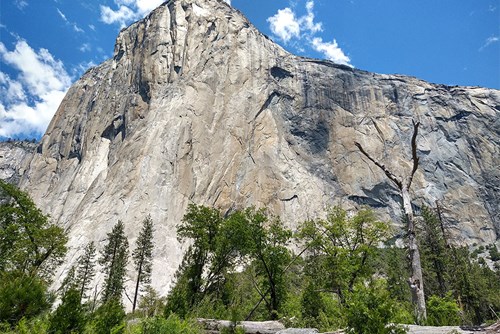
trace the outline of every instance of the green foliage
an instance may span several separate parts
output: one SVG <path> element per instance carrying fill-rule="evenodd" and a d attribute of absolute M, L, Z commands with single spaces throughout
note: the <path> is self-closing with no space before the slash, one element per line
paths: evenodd
<path fill-rule="evenodd" d="M 201 206 L 191 205 L 178 228 L 178 235 L 181 241 L 189 238 L 192 242 L 176 275 L 176 283 L 167 300 L 166 315 L 173 313 L 183 316 L 193 312 L 199 316 L 206 316 L 205 312 L 232 315 L 237 305 L 252 312 L 253 305 L 242 305 L 235 291 L 237 287 L 234 278 L 234 267 L 245 260 L 251 270 L 246 270 L 245 278 L 250 282 L 249 289 L 261 296 L 251 302 L 265 305 L 269 317 L 276 318 L 286 298 L 286 289 L 285 268 L 290 261 L 291 254 L 287 247 L 291 238 L 291 231 L 287 230 L 277 218 L 269 219 L 264 210 L 248 209 L 244 211 L 237 211 L 224 219 L 218 210 Z M 243 317 L 242 311 L 237 311 L 239 317 Z M 242 293 L 248 294 L 248 290 Z"/>
<path fill-rule="evenodd" d="M 66 252 L 67 237 L 61 228 L 49 223 L 49 217 L 43 214 L 35 205 L 27 193 L 23 192 L 15 187 L 0 180 L 0 195 L 9 199 L 0 203 L 0 255 L 0 272 L 11 271 L 17 271 L 29 275 L 37 275 L 48 281 L 52 275 L 53 271 L 62 261 Z"/>
<path fill-rule="evenodd" d="M 428 296 L 435 295 L 445 298 L 449 292 L 458 303 L 462 316 L 462 323 L 479 325 L 489 319 L 494 319 L 500 310 L 500 280 L 497 274 L 488 267 L 483 258 L 477 256 L 486 250 L 482 245 L 471 254 L 467 248 L 460 248 L 447 244 L 441 223 L 432 210 L 424 207 L 422 211 L 422 225 L 419 229 L 419 234 L 423 271 L 425 282 L 424 287 Z"/>
<path fill-rule="evenodd" d="M 325 307 L 322 296 L 314 282 L 310 281 L 306 286 L 302 294 L 301 303 L 301 314 L 304 324 L 308 327 L 320 327 L 320 312 L 324 311 Z"/>
<path fill-rule="evenodd" d="M 87 292 L 88 292 L 90 288 L 90 284 L 95 276 L 95 264 L 96 248 L 93 241 L 86 245 L 84 252 L 77 260 L 77 267 L 75 280 L 76 286 L 80 292 L 80 296 L 81 300 L 88 298 Z"/>
<path fill-rule="evenodd" d="M 309 271 L 313 277 L 318 277 L 324 285 L 324 288 L 337 293 L 343 304 L 345 300 L 345 294 L 353 289 L 354 285 L 369 277 L 374 273 L 374 268 L 369 264 L 377 254 L 377 247 L 379 243 L 384 242 L 389 235 L 389 227 L 387 223 L 376 220 L 373 212 L 365 209 L 350 218 L 346 210 L 336 207 L 329 210 L 325 220 L 320 219 L 304 222 L 300 228 L 299 237 L 306 245 L 310 251 L 308 258 Z"/>
<path fill-rule="evenodd" d="M 128 241 L 124 232 L 124 226 L 122 221 L 119 221 L 113 228 L 111 232 L 107 234 L 107 243 L 103 249 L 100 256 L 99 262 L 104 268 L 105 275 L 104 290 L 102 298 L 102 302 L 105 303 L 113 299 L 117 300 L 121 300 L 122 293 L 124 288 L 124 284 L 126 273 L 126 268 L 128 261 Z"/>
<path fill-rule="evenodd" d="M 417 226 L 418 230 L 418 236 L 421 258 L 424 283 L 424 288 L 426 296 L 437 295 L 443 297 L 449 289 L 447 285 L 450 280 L 448 269 L 450 264 L 451 255 L 442 227 L 441 222 L 437 216 L 429 207 L 422 206 L 422 223 Z"/>
<path fill-rule="evenodd" d="M 496 314 L 500 312 L 500 282 L 498 275 L 485 264 L 481 264 L 472 259 L 467 248 L 452 248 L 453 257 L 450 267 L 451 286 L 453 294 L 464 314 L 463 322 L 467 324 L 480 324 L 489 319 L 494 319 Z"/>
<path fill-rule="evenodd" d="M 489 251 L 489 256 L 492 261 L 497 262 L 495 261 L 500 261 L 500 253 L 497 248 L 494 244 L 490 246 Z"/>
<path fill-rule="evenodd" d="M 136 242 L 136 247 L 132 254 L 133 263 L 137 274 L 136 285 L 134 293 L 133 307 L 132 312 L 135 311 L 139 290 L 142 284 L 143 288 L 151 283 L 152 262 L 153 250 L 154 246 L 153 241 L 153 223 L 149 215 L 143 222 L 143 225 Z"/>
<path fill-rule="evenodd" d="M 141 299 L 139 305 L 139 311 L 143 317 L 151 317 L 160 315 L 163 311 L 165 307 L 165 298 L 160 298 L 156 290 L 149 285 L 146 288 L 146 293 Z"/>
<path fill-rule="evenodd" d="M 76 270 L 74 266 L 72 266 L 69 270 L 61 284 L 60 289 L 59 287 L 58 293 L 62 296 L 64 296 L 67 291 L 71 289 L 76 289 L 77 285 L 76 284 L 76 279 L 75 274 L 76 276 Z"/>
<path fill-rule="evenodd" d="M 405 249 L 387 245 L 387 247 L 379 250 L 378 258 L 376 264 L 381 274 L 382 272 L 387 279 L 388 289 L 393 299 L 401 303 L 411 302 L 411 293 L 407 279 L 410 275 L 410 271 L 407 250 Z"/>
<path fill-rule="evenodd" d="M 123 306 L 120 301 L 114 299 L 110 299 L 99 307 L 94 314 L 91 325 L 86 329 L 87 332 L 95 334 L 123 333 L 125 328 L 125 312 Z"/>
<path fill-rule="evenodd" d="M 210 264 L 210 260 L 214 258 L 214 254 L 216 247 L 216 237 L 222 222 L 222 218 L 220 212 L 216 209 L 190 204 L 181 224 L 177 226 L 177 233 L 180 241 L 189 239 L 193 242 L 184 256 L 183 262 L 177 274 L 177 283 L 183 283 L 181 288 L 188 308 L 191 308 L 197 303 L 202 300 L 208 290 L 208 285 L 213 285 L 215 280 L 208 279 L 204 280 L 202 276 L 204 271 Z M 213 277 L 213 274 L 208 275 Z"/>
<path fill-rule="evenodd" d="M 48 329 L 49 325 L 49 321 L 47 316 L 40 316 L 29 320 L 23 317 L 17 324 L 13 331 L 5 331 L 6 333 L 19 334 L 46 334 L 50 333 Z M 1 333 L 5 333 L 2 330 Z"/>
<path fill-rule="evenodd" d="M 29 276 L 21 272 L 5 272 L 0 274 L 0 322 L 6 322 L 13 326 L 23 318 L 30 319 L 48 310 L 52 301 L 48 293 L 46 284 L 39 278 L 35 276 Z"/>
<path fill-rule="evenodd" d="M 86 322 L 86 313 L 83 306 L 81 304 L 80 291 L 73 289 L 69 289 L 64 295 L 61 303 L 57 308 L 51 317 L 50 320 L 49 332 L 54 334 L 79 333 L 83 333 Z"/>
<path fill-rule="evenodd" d="M 433 295 L 428 298 L 427 303 L 427 323 L 432 326 L 446 326 L 459 325 L 461 322 L 460 313 L 460 309 L 456 302 L 449 292 L 445 297 L 441 297 Z"/>
<path fill-rule="evenodd" d="M 267 307 L 270 319 L 277 319 L 282 306 L 286 300 L 287 296 L 287 286 L 285 278 L 286 269 L 292 258 L 292 254 L 287 247 L 291 241 L 292 233 L 289 229 L 285 228 L 282 222 L 278 218 L 273 218 L 270 222 L 264 210 L 246 209 L 244 215 L 248 231 L 246 235 L 248 239 L 243 242 L 246 247 L 241 251 L 255 261 L 256 274 L 262 278 L 259 289 L 260 294 Z"/>
<path fill-rule="evenodd" d="M 348 296 L 346 312 L 348 327 L 348 333 L 352 333 L 361 334 L 365 333 L 376 334 L 392 334 L 407 333 L 406 329 L 402 327 L 391 323 L 398 312 L 397 306 L 392 300 L 389 293 L 386 288 L 384 281 L 379 280 L 373 282 L 366 286 L 362 283 L 358 283 L 353 290 Z"/>

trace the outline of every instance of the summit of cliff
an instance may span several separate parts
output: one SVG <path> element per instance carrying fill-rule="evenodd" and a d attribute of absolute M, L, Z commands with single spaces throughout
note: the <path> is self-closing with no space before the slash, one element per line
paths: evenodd
<path fill-rule="evenodd" d="M 117 38 L 113 58 L 89 70 L 71 87 L 50 124 L 26 170 L 20 184 L 52 219 L 69 231 L 69 249 L 67 265 L 58 272 L 61 278 L 89 240 L 101 247 L 107 233 L 118 220 L 122 220 L 131 245 L 139 233 L 139 224 L 149 213 L 156 225 L 153 277 L 154 286 L 165 293 L 184 252 L 178 241 L 175 228 L 189 203 L 205 204 L 228 211 L 248 206 L 266 207 L 292 227 L 302 220 L 322 215 L 326 207 L 336 205 L 352 208 L 362 205 L 372 206 L 382 218 L 399 222 L 399 193 L 381 171 L 373 168 L 355 146 L 355 141 L 402 177 L 411 171 L 412 120 L 421 121 L 421 130 L 417 140 L 420 163 L 412 187 L 415 206 L 441 204 L 444 221 L 460 243 L 494 243 L 500 239 L 499 197 L 500 181 L 500 91 L 477 87 L 453 87 L 432 84 L 411 77 L 375 74 L 326 61 L 295 56 L 287 52 L 261 33 L 240 13 L 221 0 L 169 0 L 143 19 L 122 30 Z"/>

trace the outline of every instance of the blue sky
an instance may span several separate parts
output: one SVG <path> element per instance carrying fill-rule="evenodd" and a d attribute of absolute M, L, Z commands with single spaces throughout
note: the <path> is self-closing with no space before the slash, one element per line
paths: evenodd
<path fill-rule="evenodd" d="M 379 73 L 411 75 L 431 82 L 450 85 L 481 86 L 500 89 L 500 0 L 227 0 L 234 7 L 244 13 L 257 28 L 291 52 L 299 55 L 328 59 L 364 70 Z M 115 38 L 121 28 L 144 16 L 163 1 L 155 0 L 0 0 L 0 138 L 39 138 L 45 130 L 69 86 L 80 77 L 87 68 L 98 64 L 112 56 Z"/>

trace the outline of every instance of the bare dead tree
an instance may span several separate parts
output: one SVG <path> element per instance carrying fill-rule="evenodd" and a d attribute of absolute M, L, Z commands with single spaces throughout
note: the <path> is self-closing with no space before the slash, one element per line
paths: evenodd
<path fill-rule="evenodd" d="M 414 175 L 419 165 L 419 158 L 417 154 L 417 147 L 416 140 L 418 133 L 420 122 L 412 121 L 413 125 L 413 134 L 411 143 L 413 166 L 411 172 L 407 178 L 397 176 L 384 165 L 377 161 L 368 154 L 357 141 L 355 144 L 362 154 L 383 171 L 388 178 L 396 185 L 400 192 L 402 199 L 402 203 L 404 214 L 404 219 L 407 224 L 407 232 L 408 244 L 411 268 L 411 276 L 408 280 L 412 294 L 412 298 L 416 313 L 417 323 L 423 323 L 427 317 L 422 275 L 422 270 L 419 250 L 416 238 L 415 230 L 414 217 L 410 194 L 410 189 Z"/>

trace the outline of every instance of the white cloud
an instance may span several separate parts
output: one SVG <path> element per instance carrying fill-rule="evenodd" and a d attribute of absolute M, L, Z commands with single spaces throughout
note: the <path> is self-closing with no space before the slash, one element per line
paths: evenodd
<path fill-rule="evenodd" d="M 139 19 L 149 12 L 157 7 L 165 1 L 163 0 L 114 0 L 115 4 L 118 8 L 114 10 L 110 7 L 101 5 L 100 7 L 101 11 L 101 21 L 107 24 L 118 24 L 123 27 L 135 20 Z"/>
<path fill-rule="evenodd" d="M 77 32 L 83 33 L 85 31 L 79 27 L 75 22 L 70 22 L 67 18 L 65 14 L 58 8 L 56 8 L 57 11 L 60 16 L 66 24 L 70 26 Z"/>
<path fill-rule="evenodd" d="M 14 3 L 18 8 L 18 9 L 22 10 L 29 5 L 27 1 L 23 0 L 15 0 Z"/>
<path fill-rule="evenodd" d="M 83 43 L 79 48 L 80 51 L 83 52 L 87 52 L 91 51 L 91 47 L 89 43 Z"/>
<path fill-rule="evenodd" d="M 306 14 L 299 17 L 294 10 L 288 7 L 280 10 L 273 16 L 269 17 L 266 22 L 269 22 L 272 33 L 286 44 L 293 40 L 293 45 L 296 51 L 303 52 L 306 45 L 318 52 L 322 53 L 325 58 L 338 63 L 351 66 L 349 57 L 345 55 L 335 39 L 331 42 L 325 42 L 317 34 L 323 31 L 323 23 L 315 21 L 314 6 L 314 0 L 308 0 L 305 7 Z"/>
<path fill-rule="evenodd" d="M 300 22 L 301 26 L 302 26 L 311 33 L 313 34 L 322 31 L 322 24 L 321 22 L 317 23 L 314 22 L 315 16 L 313 11 L 314 7 L 314 1 L 308 1 L 306 5 L 307 13 L 308 14 L 300 18 Z"/>
<path fill-rule="evenodd" d="M 289 8 L 284 8 L 286 9 L 281 9 L 273 16 L 267 19 L 270 24 L 270 28 L 273 34 L 277 36 L 286 43 L 293 37 L 298 38 L 300 37 L 300 24 L 294 12 Z"/>
<path fill-rule="evenodd" d="M 323 39 L 320 37 L 315 37 L 312 41 L 312 45 L 315 50 L 323 54 L 326 59 L 333 61 L 333 62 L 350 66 L 350 57 L 346 56 L 339 46 L 335 39 L 333 42 L 323 42 Z"/>
<path fill-rule="evenodd" d="M 43 133 L 58 107 L 71 83 L 71 79 L 60 61 L 54 59 L 48 50 L 42 48 L 37 52 L 30 47 L 25 40 L 18 40 L 13 51 L 9 51 L 0 41 L 0 56 L 4 63 L 17 70 L 18 74 L 15 80 L 5 73 L 0 72 L 0 91 L 5 92 L 0 99 L 0 137 L 9 137 L 35 133 L 39 135 Z"/>
<path fill-rule="evenodd" d="M 494 43 L 496 43 L 500 41 L 500 38 L 497 36 L 492 36 L 488 38 L 487 38 L 483 45 L 480 47 L 479 51 L 482 51 L 489 46 Z"/>
<path fill-rule="evenodd" d="M 68 23 L 68 21 L 64 13 L 61 12 L 59 8 L 56 8 L 57 11 L 61 18 L 67 23 Z"/>

